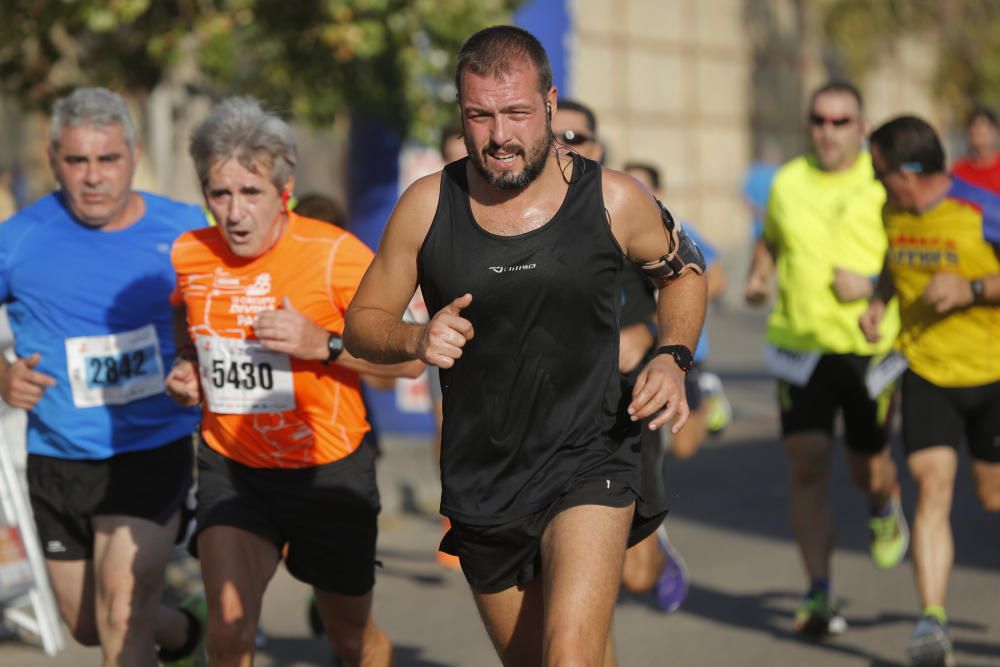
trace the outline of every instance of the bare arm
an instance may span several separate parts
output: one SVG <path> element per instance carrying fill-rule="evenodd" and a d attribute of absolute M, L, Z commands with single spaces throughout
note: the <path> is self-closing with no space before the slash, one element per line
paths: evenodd
<path fill-rule="evenodd" d="M 175 345 L 175 355 L 173 364 L 165 380 L 165 390 L 168 396 L 184 407 L 192 407 L 200 403 L 202 399 L 196 349 L 189 335 L 187 324 L 186 307 L 182 305 L 174 307 L 172 314 L 172 326 Z"/>
<path fill-rule="evenodd" d="M 378 363 L 398 363 L 418 359 L 429 364 L 449 369 L 461 355 L 462 346 L 474 335 L 471 323 L 461 316 L 461 310 L 470 304 L 473 296 L 466 294 L 433 315 L 429 323 L 418 324 L 403 322 L 403 314 L 417 287 L 418 277 L 417 263 L 419 250 L 428 232 L 437 204 L 441 174 L 437 173 L 419 180 L 404 193 L 391 216 L 377 251 L 347 311 L 344 340 L 347 350 L 356 357 Z"/>
<path fill-rule="evenodd" d="M 280 309 L 260 312 L 254 325 L 254 332 L 265 348 L 286 353 L 298 359 L 312 361 L 325 361 L 329 355 L 328 341 L 331 333 L 295 308 L 290 299 L 285 296 Z M 333 363 L 365 375 L 390 379 L 401 377 L 416 378 L 423 370 L 423 364 L 416 360 L 394 364 L 378 364 L 359 359 L 344 349 Z"/>
<path fill-rule="evenodd" d="M 744 296 L 748 304 L 759 305 L 764 303 L 770 295 L 772 277 L 774 272 L 775 260 L 775 254 L 762 237 L 756 241 L 753 249 L 750 268 L 746 282 Z"/>
<path fill-rule="evenodd" d="M 871 343 L 876 343 L 881 339 L 880 326 L 886 309 L 886 305 L 894 294 L 895 288 L 887 258 L 884 262 L 867 308 L 859 320 L 859 325 L 867 341 Z"/>
<path fill-rule="evenodd" d="M 709 302 L 713 302 L 722 295 L 726 288 L 728 283 L 728 277 L 718 262 L 715 262 L 707 267 L 704 275 L 707 282 L 707 298 Z"/>
<path fill-rule="evenodd" d="M 28 410 L 32 409 L 41 398 L 45 391 L 56 384 L 55 378 L 46 374 L 34 370 L 41 360 L 40 354 L 36 352 L 30 356 L 10 362 L 0 353 L 0 395 L 6 403 L 12 407 Z"/>
<path fill-rule="evenodd" d="M 612 231 L 629 260 L 638 264 L 656 261 L 669 252 L 669 241 L 659 208 L 649 193 L 630 178 L 610 170 L 604 170 L 604 195 Z M 705 277 L 693 270 L 688 270 L 679 277 L 658 282 L 659 293 L 657 305 L 658 346 L 683 345 L 693 352 L 703 324 L 706 309 L 707 285 Z M 684 374 L 670 354 L 655 355 L 639 375 L 628 410 L 634 420 L 643 419 L 659 412 L 649 423 L 650 429 L 656 429 L 668 422 L 673 422 L 672 432 L 676 433 L 686 422 L 689 412 L 684 389 Z"/>

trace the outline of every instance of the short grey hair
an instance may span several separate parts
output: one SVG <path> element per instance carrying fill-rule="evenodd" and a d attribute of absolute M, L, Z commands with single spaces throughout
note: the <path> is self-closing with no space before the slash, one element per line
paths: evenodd
<path fill-rule="evenodd" d="M 129 149 L 134 151 L 136 144 L 136 132 L 126 103 L 121 96 L 103 87 L 77 88 L 70 94 L 57 100 L 52 109 L 50 132 L 50 145 L 53 152 L 58 151 L 61 131 L 65 126 L 71 128 L 83 125 L 105 127 L 118 124 L 122 127 Z"/>
<path fill-rule="evenodd" d="M 270 180 L 281 191 L 294 173 L 297 157 L 296 141 L 292 128 L 278 116 L 264 111 L 259 101 L 252 97 L 244 96 L 227 98 L 217 105 L 205 119 L 193 130 L 189 150 L 199 179 L 203 187 L 208 184 L 210 171 L 215 165 L 233 158 L 249 171 L 264 165 L 270 168 Z"/>

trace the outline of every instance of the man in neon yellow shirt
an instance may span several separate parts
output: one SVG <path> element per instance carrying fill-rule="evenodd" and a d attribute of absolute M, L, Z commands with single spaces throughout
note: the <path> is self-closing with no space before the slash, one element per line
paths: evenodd
<path fill-rule="evenodd" d="M 872 160 L 889 197 L 884 216 L 890 247 L 876 293 L 860 322 L 868 340 L 879 341 L 879 325 L 893 292 L 898 297 L 902 327 L 896 344 L 910 364 L 903 377 L 903 443 L 918 492 L 914 529 L 913 555 L 917 587 L 923 611 L 907 647 L 913 665 L 954 665 L 944 604 L 954 548 L 949 518 L 958 458 L 957 445 L 964 435 L 972 456 L 972 471 L 978 495 L 986 510 L 1000 513 L 1000 309 L 1000 196 L 948 175 L 941 143 L 933 129 L 921 119 L 906 115 L 888 122 L 872 134 Z"/>
<path fill-rule="evenodd" d="M 855 482 L 870 498 L 871 555 L 878 568 L 889 568 L 901 561 L 908 544 L 908 530 L 899 505 L 896 469 L 889 454 L 888 429 L 891 386 L 870 393 L 865 381 L 874 361 L 889 350 L 899 322 L 893 314 L 882 323 L 882 334 L 889 340 L 875 345 L 866 341 L 855 325 L 873 288 L 887 244 L 880 216 L 886 194 L 874 178 L 869 154 L 860 148 L 867 128 L 863 118 L 861 96 L 851 84 L 833 81 L 813 93 L 809 109 L 811 153 L 791 160 L 778 171 L 772 188 L 762 237 L 756 245 L 744 296 L 751 303 L 760 304 L 769 296 L 771 275 L 776 273 L 778 293 L 768 326 L 766 356 L 771 373 L 777 378 L 783 441 L 791 466 L 793 527 L 809 581 L 809 590 L 794 620 L 799 633 L 816 636 L 841 633 L 847 626 L 830 591 L 830 565 L 835 538 L 831 507 L 827 496 L 836 412 L 843 412 L 848 466 Z"/>

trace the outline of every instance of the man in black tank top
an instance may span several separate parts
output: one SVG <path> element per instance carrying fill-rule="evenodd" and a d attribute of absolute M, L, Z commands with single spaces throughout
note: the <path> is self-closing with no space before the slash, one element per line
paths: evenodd
<path fill-rule="evenodd" d="M 639 452 L 633 438 L 638 422 L 648 417 L 652 430 L 670 422 L 677 431 L 689 415 L 682 382 L 705 314 L 705 287 L 699 255 L 647 191 L 630 178 L 555 146 L 550 126 L 557 101 L 546 54 L 535 37 L 520 29 L 503 25 L 472 35 L 459 53 L 456 80 L 468 157 L 416 182 L 403 194 L 386 228 L 377 253 L 349 309 L 344 343 L 353 354 L 382 364 L 416 358 L 439 367 L 444 395 L 441 511 L 453 522 L 441 548 L 458 555 L 489 634 L 504 665 L 571 663 L 600 665 L 609 653 L 609 630 L 627 542 L 644 537 L 657 523 L 631 530 L 641 495 Z M 657 315 L 660 350 L 639 373 L 633 391 L 624 392 L 618 366 L 621 277 L 626 261 L 645 265 L 660 287 Z M 418 283 L 433 316 L 429 324 L 404 323 L 401 316 Z"/>

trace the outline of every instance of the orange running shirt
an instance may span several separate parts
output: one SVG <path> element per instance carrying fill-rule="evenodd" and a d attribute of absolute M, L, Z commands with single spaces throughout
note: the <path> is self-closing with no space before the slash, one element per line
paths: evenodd
<path fill-rule="evenodd" d="M 181 235 L 173 245 L 172 260 L 178 279 L 171 303 L 186 306 L 188 331 L 197 348 L 203 398 L 202 432 L 206 443 L 214 450 L 238 462 L 255 468 L 298 468 L 325 464 L 345 457 L 356 449 L 369 428 L 361 396 L 359 374 L 334 363 L 326 366 L 320 361 L 306 361 L 263 349 L 252 332 L 256 313 L 280 308 L 286 296 L 294 308 L 328 331 L 343 333 L 345 312 L 372 258 L 372 252 L 353 235 L 333 225 L 290 213 L 288 225 L 277 244 L 265 254 L 250 260 L 231 254 L 218 228 L 201 229 Z"/>

